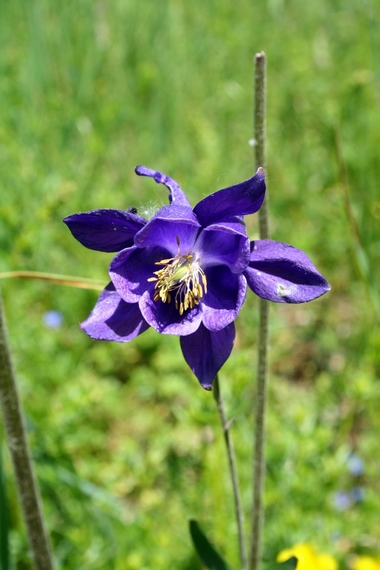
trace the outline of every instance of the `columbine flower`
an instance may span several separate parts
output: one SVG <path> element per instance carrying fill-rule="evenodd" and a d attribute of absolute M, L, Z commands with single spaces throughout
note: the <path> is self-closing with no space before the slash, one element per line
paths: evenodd
<path fill-rule="evenodd" d="M 322 553 L 316 553 L 311 545 L 305 543 L 303 544 L 298 544 L 288 549 L 286 549 L 280 552 L 277 557 L 277 562 L 284 562 L 293 557 L 297 558 L 297 563 L 296 570 L 337 570 L 338 566 L 337 562 L 331 555 Z"/>
<path fill-rule="evenodd" d="M 139 165 L 135 170 L 138 175 L 151 177 L 169 189 L 169 204 L 160 208 L 149 221 L 138 215 L 135 207 L 125 211 L 107 209 L 75 214 L 64 219 L 75 238 L 88 248 L 106 252 L 119 252 L 111 262 L 109 273 L 111 281 L 101 294 L 95 307 L 87 320 L 82 323 L 83 330 L 93 339 L 123 342 L 130 341 L 151 326 L 160 333 L 180 336 L 181 348 L 186 361 L 205 389 L 210 389 L 214 378 L 231 353 L 235 336 L 234 322 L 245 300 L 247 285 L 260 297 L 275 302 L 298 303 L 309 301 L 326 293 L 330 288 L 327 282 L 304 253 L 290 245 L 268 240 L 249 241 L 242 216 L 258 212 L 265 195 L 264 171 L 260 168 L 251 179 L 211 194 L 202 200 L 192 209 L 187 198 L 177 183 L 166 175 Z"/>

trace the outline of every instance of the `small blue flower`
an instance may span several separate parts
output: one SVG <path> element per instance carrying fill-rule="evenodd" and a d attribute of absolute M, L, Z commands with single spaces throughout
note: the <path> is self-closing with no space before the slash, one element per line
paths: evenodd
<path fill-rule="evenodd" d="M 352 504 L 352 499 L 349 493 L 345 491 L 341 490 L 338 490 L 334 495 L 333 499 L 333 503 L 336 509 L 340 511 L 344 511 L 350 508 Z"/>
<path fill-rule="evenodd" d="M 347 463 L 348 469 L 351 474 L 355 477 L 359 477 L 363 475 L 365 470 L 364 463 L 362 459 L 357 455 L 353 454 L 348 458 Z"/>
<path fill-rule="evenodd" d="M 62 314 L 58 311 L 54 310 L 46 311 L 43 315 L 43 320 L 46 326 L 50 328 L 58 328 L 62 325 L 63 319 L 63 318 Z"/>
<path fill-rule="evenodd" d="M 261 298 L 279 303 L 301 303 L 313 300 L 330 290 L 330 286 L 305 253 L 287 244 L 269 240 L 249 240 L 243 216 L 258 212 L 264 199 L 266 187 L 262 168 L 250 179 L 207 196 L 193 208 L 178 183 L 166 175 L 139 165 L 136 169 L 137 175 L 151 177 L 158 183 L 163 184 L 169 189 L 169 204 L 160 208 L 150 220 L 138 216 L 135 207 L 126 211 L 103 209 L 68 216 L 64 221 L 76 239 L 90 249 L 106 252 L 118 252 L 111 263 L 109 273 L 111 281 L 101 294 L 91 314 L 81 326 L 90 337 L 99 340 L 128 342 L 151 327 L 160 333 L 179 336 L 184 358 L 205 389 L 210 389 L 214 378 L 231 353 L 235 337 L 234 322 L 245 300 L 248 287 Z"/>

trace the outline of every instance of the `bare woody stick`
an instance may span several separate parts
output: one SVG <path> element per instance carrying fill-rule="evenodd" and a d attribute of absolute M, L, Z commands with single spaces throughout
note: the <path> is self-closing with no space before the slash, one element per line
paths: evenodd
<path fill-rule="evenodd" d="M 29 450 L 26 431 L 14 373 L 11 361 L 1 297 L 0 300 L 0 398 L 6 434 L 15 472 L 16 480 L 24 519 L 35 570 L 53 570 L 49 541 L 43 523 L 40 497 Z"/>

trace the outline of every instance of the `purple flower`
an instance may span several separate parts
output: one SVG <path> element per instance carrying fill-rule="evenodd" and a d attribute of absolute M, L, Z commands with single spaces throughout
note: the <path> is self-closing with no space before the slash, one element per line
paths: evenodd
<path fill-rule="evenodd" d="M 211 389 L 214 377 L 230 355 L 235 337 L 234 322 L 245 300 L 247 285 L 259 296 L 270 301 L 290 303 L 306 302 L 325 294 L 331 287 L 303 252 L 289 245 L 269 240 L 256 240 L 250 243 L 242 216 L 258 212 L 265 195 L 264 171 L 260 168 L 251 179 L 211 194 L 202 200 L 192 209 L 186 196 L 176 182 L 167 176 L 143 166 L 137 166 L 137 175 L 152 177 L 158 183 L 164 184 L 169 189 L 169 205 L 162 206 L 149 221 L 138 215 L 135 208 L 124 211 L 107 209 L 75 214 L 64 219 L 75 238 L 88 248 L 106 252 L 118 252 L 111 262 L 109 273 L 111 281 L 101 294 L 91 314 L 81 326 L 90 337 L 99 340 L 128 342 L 151 326 L 160 333 L 179 336 L 184 358 L 205 389 Z"/>

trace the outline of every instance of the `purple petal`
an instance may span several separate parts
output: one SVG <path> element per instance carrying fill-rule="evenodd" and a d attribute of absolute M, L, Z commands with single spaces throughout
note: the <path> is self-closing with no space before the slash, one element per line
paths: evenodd
<path fill-rule="evenodd" d="M 122 342 L 127 342 L 135 338 L 150 327 L 143 318 L 137 303 L 130 304 L 123 301 L 115 290 L 111 282 L 102 292 L 93 310 L 88 318 L 81 324 L 81 328 L 92 338 L 96 340 L 104 340 Z"/>
<path fill-rule="evenodd" d="M 269 240 L 258 240 L 251 243 L 251 254 L 249 266 L 245 273 L 249 287 L 259 296 L 264 299 L 276 302 L 291 303 L 301 303 L 310 301 L 322 295 L 330 290 L 330 286 L 305 253 L 287 244 Z"/>
<path fill-rule="evenodd" d="M 250 249 L 250 243 L 246 233 L 245 225 L 240 220 L 240 225 L 225 222 L 209 226 L 202 231 L 194 247 L 194 251 L 199 252 L 202 266 L 203 269 L 210 266 L 223 264 L 228 266 L 233 273 L 242 273 L 249 263 Z"/>
<path fill-rule="evenodd" d="M 217 331 L 210 331 L 201 324 L 197 331 L 190 335 L 181 337 L 180 342 L 184 358 L 191 369 L 198 379 L 204 389 L 211 390 L 213 381 L 216 375 L 228 358 L 232 350 L 235 337 L 235 328 L 233 322 L 224 329 Z"/>
<path fill-rule="evenodd" d="M 68 226 L 72 234 L 81 244 L 90 249 L 105 252 L 116 252 L 132 245 L 135 234 L 147 223 L 145 219 L 133 213 L 110 209 L 100 209 L 88 212 L 80 213 L 69 216 L 63 219 L 64 223 Z"/>
<path fill-rule="evenodd" d="M 114 285 L 121 298 L 128 303 L 134 303 L 138 302 L 143 293 L 154 288 L 154 283 L 148 281 L 149 278 L 153 277 L 158 268 L 155 263 L 167 257 L 169 252 L 161 248 L 151 248 L 141 249 L 134 247 L 124 250 L 115 256 L 110 265 L 109 274 Z"/>
<path fill-rule="evenodd" d="M 178 247 L 177 238 L 179 239 L 181 253 L 188 253 L 192 248 L 200 227 L 198 222 L 191 209 L 186 207 L 172 205 L 174 206 L 163 206 L 135 237 L 135 245 L 140 248 L 152 246 L 160 246 L 167 249 L 173 257 L 178 253 Z"/>
<path fill-rule="evenodd" d="M 235 320 L 245 300 L 247 283 L 243 275 L 239 276 L 233 273 L 225 266 L 218 266 L 206 269 L 207 285 L 207 293 L 204 297 L 201 304 L 203 316 L 203 322 L 207 329 L 214 331 L 222 329 Z"/>
<path fill-rule="evenodd" d="M 197 306 L 184 312 L 181 316 L 175 306 L 174 299 L 169 303 L 163 303 L 161 300 L 153 301 L 153 291 L 147 291 L 140 299 L 139 305 L 143 316 L 150 326 L 162 334 L 170 334 L 178 336 L 188 335 L 194 332 L 200 326 L 202 318 L 201 306 Z"/>
<path fill-rule="evenodd" d="M 141 165 L 138 165 L 135 169 L 136 174 L 153 178 L 157 183 L 161 183 L 165 185 L 170 191 L 169 196 L 169 200 L 171 204 L 181 205 L 186 206 L 191 206 L 186 196 L 180 187 L 179 184 L 168 176 L 164 174 Z"/>
<path fill-rule="evenodd" d="M 195 206 L 194 211 L 202 225 L 205 226 L 236 216 L 241 216 L 254 213 L 259 210 L 264 199 L 265 193 L 265 177 L 263 169 L 259 168 L 257 172 L 251 179 L 216 192 L 208 196 L 202 200 Z"/>

